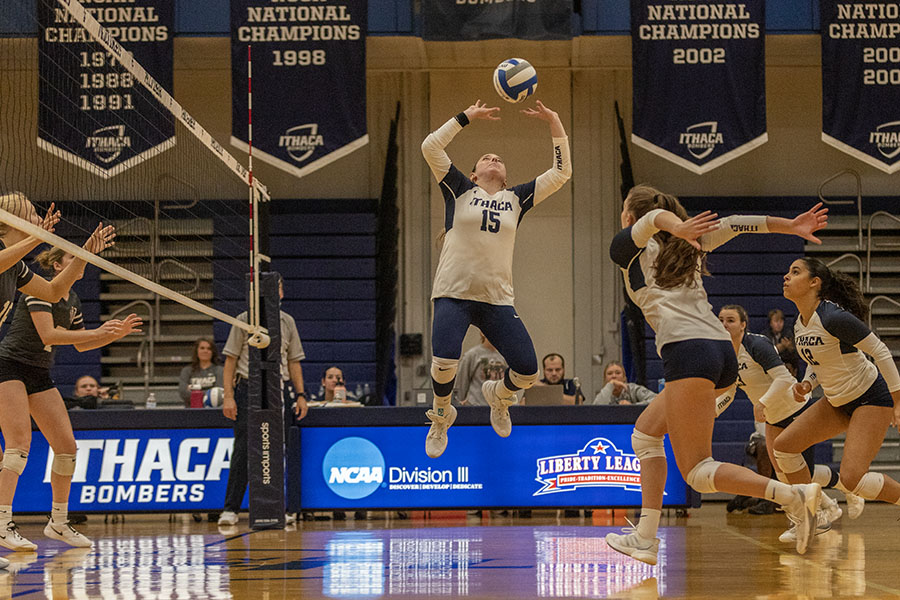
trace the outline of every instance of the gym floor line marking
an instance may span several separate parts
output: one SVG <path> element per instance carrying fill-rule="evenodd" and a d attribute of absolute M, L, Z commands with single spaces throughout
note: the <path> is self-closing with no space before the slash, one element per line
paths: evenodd
<path fill-rule="evenodd" d="M 828 569 L 829 567 L 807 557 L 799 554 L 785 552 L 772 545 L 762 542 L 755 538 L 740 533 L 729 527 L 724 527 L 713 525 L 710 526 L 725 532 L 730 535 L 751 543 L 761 548 L 772 552 L 779 555 L 791 555 L 796 556 L 799 560 L 819 569 Z M 836 569 L 836 574 L 840 577 L 846 579 L 862 579 L 868 588 L 873 588 L 885 592 L 900 596 L 900 590 L 869 581 L 864 575 L 853 575 Z"/>
<path fill-rule="evenodd" d="M 253 530 L 249 531 L 229 537 L 204 545 L 207 548 L 224 543 L 247 536 L 257 533 L 265 531 L 271 531 L 271 529 L 261 529 L 257 530 Z"/>

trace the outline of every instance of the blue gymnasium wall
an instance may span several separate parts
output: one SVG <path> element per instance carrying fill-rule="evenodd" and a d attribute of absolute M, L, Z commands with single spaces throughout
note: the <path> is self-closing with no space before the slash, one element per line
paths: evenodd
<path fill-rule="evenodd" d="M 630 17 L 629 0 L 575 0 L 576 10 L 574 29 L 578 35 L 628 35 L 630 31 Z M 175 0 L 176 20 L 176 35 L 213 36 L 229 36 L 229 0 Z M 767 32 L 776 34 L 817 33 L 819 28 L 818 0 L 768 0 L 766 4 Z M 421 31 L 420 15 L 414 13 L 413 0 L 368 0 L 369 24 L 368 29 L 369 35 L 419 35 Z M 0 11 L 0 35 L 36 34 L 36 28 L 32 21 L 15 11 Z"/>

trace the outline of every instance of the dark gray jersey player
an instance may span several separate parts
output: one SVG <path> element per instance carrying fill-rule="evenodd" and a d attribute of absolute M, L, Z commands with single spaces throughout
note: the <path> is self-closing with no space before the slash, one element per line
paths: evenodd
<path fill-rule="evenodd" d="M 70 290 L 68 298 L 52 304 L 38 298 L 24 294 L 20 297 L 8 331 L 0 342 L 0 359 L 15 361 L 29 365 L 48 369 L 52 366 L 55 346 L 45 345 L 42 340 L 31 317 L 31 313 L 39 312 L 52 313 L 54 327 L 70 330 L 84 329 L 84 323 L 80 300 L 76 293 Z"/>

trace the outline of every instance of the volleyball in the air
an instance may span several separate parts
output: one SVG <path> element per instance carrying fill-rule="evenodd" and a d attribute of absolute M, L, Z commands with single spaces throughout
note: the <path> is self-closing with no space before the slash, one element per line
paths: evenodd
<path fill-rule="evenodd" d="M 510 58 L 501 63 L 495 70 L 493 76 L 494 87 L 501 98 L 511 103 L 517 103 L 524 100 L 534 93 L 538 83 L 537 74 L 533 66 L 526 60 L 519 58 Z"/>
<path fill-rule="evenodd" d="M 204 407 L 211 408 L 219 408 L 222 404 L 224 393 L 224 389 L 220 387 L 214 387 L 207 390 L 204 394 L 203 403 Z"/>

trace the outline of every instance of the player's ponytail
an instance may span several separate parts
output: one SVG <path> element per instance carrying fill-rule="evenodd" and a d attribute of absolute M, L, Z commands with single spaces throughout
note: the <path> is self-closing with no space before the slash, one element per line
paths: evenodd
<path fill-rule="evenodd" d="M 45 273 L 51 276 L 55 275 L 56 271 L 54 267 L 54 263 L 61 263 L 65 253 L 62 249 L 55 247 L 42 251 L 35 257 L 35 261 Z"/>
<path fill-rule="evenodd" d="M 654 237 L 659 243 L 661 248 L 654 265 L 656 284 L 661 288 L 666 289 L 684 285 L 691 286 L 695 284 L 695 276 L 698 271 L 703 275 L 707 275 L 705 253 L 691 246 L 687 241 L 673 236 L 669 232 L 660 231 Z M 660 208 L 673 213 L 683 221 L 689 218 L 683 206 L 675 196 L 663 193 L 651 186 L 642 184 L 631 188 L 627 199 L 628 208 L 638 220 L 652 210 Z"/>
<path fill-rule="evenodd" d="M 804 256 L 801 260 L 805 263 L 810 278 L 816 277 L 821 280 L 821 287 L 818 295 L 820 299 L 828 300 L 837 304 L 863 321 L 868 319 L 868 308 L 858 284 L 852 277 L 831 269 L 819 259 Z"/>

